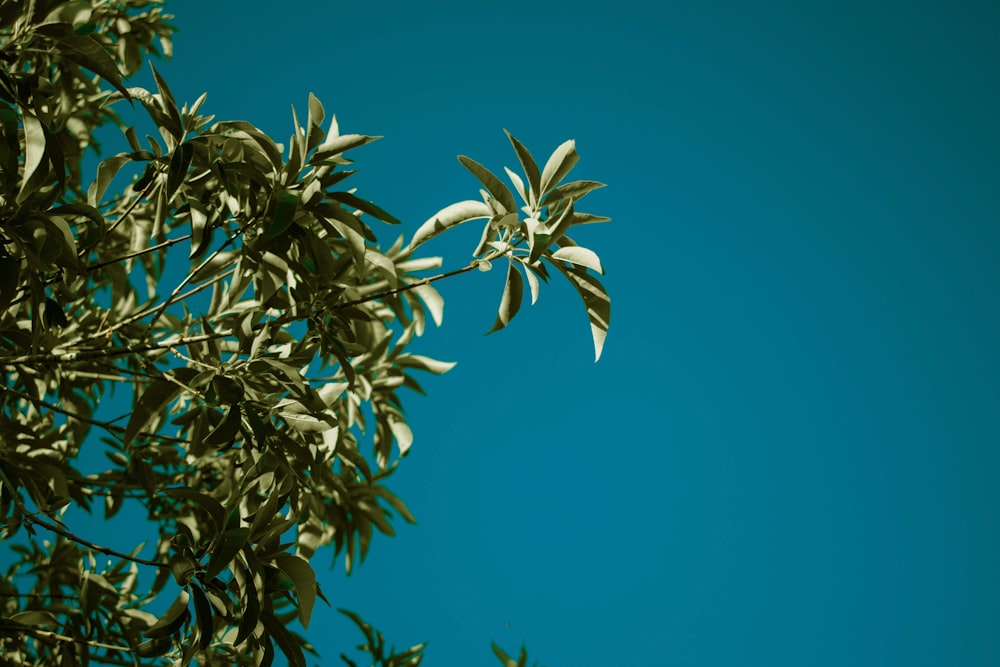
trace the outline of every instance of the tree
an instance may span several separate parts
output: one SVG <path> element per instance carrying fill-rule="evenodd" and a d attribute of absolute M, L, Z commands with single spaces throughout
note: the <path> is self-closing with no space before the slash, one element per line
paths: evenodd
<path fill-rule="evenodd" d="M 576 210 L 578 202 L 601 183 L 563 180 L 578 160 L 573 141 L 562 143 L 540 169 L 524 145 L 508 134 L 524 176 L 507 169 L 512 189 L 471 157 L 458 159 L 482 183 L 481 199 L 453 203 L 419 226 L 407 242 L 379 243 L 372 225 L 399 225 L 399 220 L 343 184 L 353 172 L 346 154 L 378 138 L 342 132 L 313 95 L 285 148 L 246 121 L 217 121 L 201 112 L 205 97 L 179 107 L 162 76 L 152 68 L 155 92 L 125 84 L 148 54 L 170 56 L 172 28 L 158 2 L 139 0 L 39 0 L 0 4 L 0 367 L 0 527 L 10 563 L 0 589 L 0 648 L 6 664 L 270 664 L 278 650 L 295 666 L 312 647 L 296 628 L 307 629 L 316 598 L 327 602 L 309 560 L 323 547 L 332 547 L 350 569 L 367 554 L 374 532 L 392 535 L 394 516 L 413 521 L 404 503 L 385 486 L 414 440 L 401 404 L 402 389 L 422 392 L 416 372 L 444 373 L 454 365 L 409 351 L 430 321 L 441 324 L 443 300 L 432 283 L 501 262 L 507 272 L 493 332 L 502 328 L 519 312 L 526 280 L 532 301 L 553 270 L 567 278 L 583 298 L 599 358 L 611 312 L 597 255 L 566 236 L 571 226 L 608 220 Z M 151 550 L 126 553 L 93 543 L 72 520 L 85 511 L 112 517 L 128 504 L 144 509 Z M 443 260 L 417 254 L 423 242 L 472 220 L 486 221 L 472 263 L 432 276 Z M 345 611 L 360 627 L 373 662 L 388 666 L 420 663 L 422 644 L 394 655 L 370 624 Z M 98 150 L 96 136 L 113 135 L 121 150 L 101 160 L 90 179 L 86 149 Z M 100 474 L 82 474 L 78 466 L 83 449 L 101 451 L 111 464 Z M 131 406 L 121 419 L 105 416 L 102 405 Z M 525 665 L 523 651 L 517 661 L 493 647 L 504 665 Z M 123 117 L 155 128 L 143 138 Z M 170 588 L 180 591 L 169 605 L 155 601 Z M 118 194 L 110 186 L 125 179 L 131 184 Z"/>

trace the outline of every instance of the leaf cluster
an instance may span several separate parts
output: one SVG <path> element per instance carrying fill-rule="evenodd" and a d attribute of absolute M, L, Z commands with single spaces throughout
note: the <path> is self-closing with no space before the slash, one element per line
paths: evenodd
<path fill-rule="evenodd" d="M 505 260 L 509 265 L 494 331 L 505 327 L 520 309 L 526 279 L 534 302 L 552 269 L 564 275 L 583 297 L 599 358 L 611 313 L 599 258 L 566 235 L 572 226 L 607 220 L 577 211 L 577 203 L 601 183 L 563 180 L 578 160 L 573 141 L 562 144 L 541 168 L 515 137 L 509 138 L 525 175 L 507 171 L 513 190 L 472 158 L 458 158 L 482 183 L 481 200 L 452 204 L 428 220 L 409 238 L 382 245 L 375 231 L 401 222 L 349 186 L 354 151 L 379 137 L 343 132 L 315 96 L 309 95 L 304 122 L 293 108 L 291 138 L 281 144 L 244 120 L 218 120 L 203 111 L 207 96 L 180 105 L 155 67 L 153 90 L 127 85 L 146 54 L 170 55 L 171 28 L 157 1 L 46 1 L 0 4 L 0 374 L 0 535 L 15 557 L 1 586 L 0 649 L 11 664 L 271 664 L 277 653 L 298 666 L 312 649 L 305 636 L 317 599 L 326 602 L 311 561 L 326 546 L 351 570 L 367 556 L 376 533 L 392 536 L 397 515 L 412 523 L 415 519 L 386 483 L 414 442 L 402 401 L 404 388 L 421 394 L 420 373 L 442 374 L 455 365 L 412 352 L 413 342 L 443 318 L 443 299 L 432 283 Z M 476 218 L 486 222 L 471 264 L 430 276 L 443 260 L 414 253 L 432 237 Z M 148 517 L 147 529 L 127 552 L 95 543 L 72 527 L 83 511 L 111 519 L 123 510 Z M 383 666 L 419 664 L 423 644 L 395 654 L 369 625 L 347 611 L 366 637 L 363 649 Z M 84 181 L 84 151 L 97 148 L 93 134 L 105 123 L 120 128 L 122 150 L 102 158 L 93 177 Z M 101 473 L 81 473 L 83 447 L 107 460 Z M 140 138 L 141 123 L 156 129 Z"/>

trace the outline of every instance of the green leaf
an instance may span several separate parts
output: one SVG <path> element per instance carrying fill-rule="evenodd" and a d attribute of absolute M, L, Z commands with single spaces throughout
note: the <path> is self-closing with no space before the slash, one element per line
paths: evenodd
<path fill-rule="evenodd" d="M 541 175 L 540 196 L 546 193 L 560 182 L 576 164 L 580 158 L 576 152 L 574 140 L 568 140 L 559 146 L 552 154 L 544 167 Z"/>
<path fill-rule="evenodd" d="M 602 352 L 610 321 L 610 298 L 598 279 L 581 267 L 573 266 L 567 266 L 559 261 L 550 263 L 561 272 L 570 282 L 581 296 L 587 311 L 587 315 L 590 322 L 595 351 L 595 362 L 599 360 Z"/>
<path fill-rule="evenodd" d="M 191 249 L 189 255 L 189 259 L 194 260 L 201 256 L 210 246 L 213 228 L 208 219 L 208 210 L 201 202 L 191 199 L 188 202 L 190 213 L 191 235 Z"/>
<path fill-rule="evenodd" d="M 611 220 L 610 217 L 594 215 L 591 214 L 575 212 L 573 215 L 571 224 L 575 225 L 580 224 L 590 224 L 607 222 Z"/>
<path fill-rule="evenodd" d="M 349 192 L 332 192 L 327 195 L 331 199 L 346 204 L 373 216 L 377 219 L 390 224 L 401 224 L 399 220 L 372 202 L 360 198 Z"/>
<path fill-rule="evenodd" d="M 204 444 L 209 447 L 226 447 L 233 443 L 240 432 L 241 418 L 241 410 L 239 404 L 235 403 L 230 405 L 226 413 L 216 427 L 212 429 L 205 438 Z"/>
<path fill-rule="evenodd" d="M 360 229 L 359 221 L 352 215 L 337 205 L 325 211 L 331 216 L 320 218 L 320 222 L 328 232 L 341 236 L 347 243 L 356 266 L 363 272 L 364 262 L 366 251 L 365 239 Z M 333 228 L 332 232 L 329 227 Z"/>
<path fill-rule="evenodd" d="M 191 616 L 188 607 L 190 596 L 188 590 L 181 590 L 178 596 L 168 609 L 151 628 L 145 631 L 145 636 L 151 639 L 163 638 L 172 636 L 184 623 Z"/>
<path fill-rule="evenodd" d="M 508 131 L 504 130 L 516 153 L 528 180 L 529 189 L 527 198 L 530 205 L 533 205 L 541 195 L 540 182 L 540 175 L 536 164 L 529 151 Z"/>
<path fill-rule="evenodd" d="M 321 142 L 324 135 L 321 126 L 325 117 L 325 111 L 319 99 L 310 91 L 308 101 L 307 134 L 307 151 L 311 150 Z"/>
<path fill-rule="evenodd" d="M 319 419 L 311 415 L 279 411 L 278 414 L 290 427 L 299 432 L 323 432 L 336 428 L 336 423 Z"/>
<path fill-rule="evenodd" d="M 217 499 L 205 494 L 186 487 L 175 487 L 165 489 L 166 493 L 171 496 L 185 498 L 192 501 L 200 507 L 207 515 L 211 520 L 214 526 L 212 537 L 213 542 L 217 534 L 222 532 L 226 525 L 226 511 L 224 507 Z"/>
<path fill-rule="evenodd" d="M 443 318 L 444 299 L 436 289 L 428 284 L 416 286 L 412 291 L 418 295 L 430 313 L 434 321 L 436 326 L 441 326 Z"/>
<path fill-rule="evenodd" d="M 492 213 L 487 205 L 481 201 L 465 200 L 447 206 L 421 225 L 414 234 L 407 248 L 412 249 L 451 228 L 474 219 L 491 217 Z"/>
<path fill-rule="evenodd" d="M 389 422 L 390 429 L 397 443 L 401 455 L 405 455 L 411 446 L 413 441 L 413 436 L 412 431 L 408 425 L 403 421 L 390 419 Z"/>
<path fill-rule="evenodd" d="M 25 611 L 17 613 L 5 619 L 17 623 L 27 626 L 36 627 L 59 628 L 60 624 L 58 619 L 52 612 L 39 610 Z"/>
<path fill-rule="evenodd" d="M 250 534 L 250 528 L 240 527 L 227 530 L 222 533 L 221 538 L 213 550 L 205 571 L 205 578 L 211 579 L 217 576 L 230 564 L 247 541 Z"/>
<path fill-rule="evenodd" d="M 167 172 L 166 195 L 169 202 L 185 180 L 193 158 L 194 152 L 193 145 L 188 141 L 177 146 L 171 155 Z"/>
<path fill-rule="evenodd" d="M 505 667 L 519 667 L 518 663 L 507 655 L 502 649 L 494 643 L 490 643 L 494 653 Z"/>
<path fill-rule="evenodd" d="M 442 374 L 447 372 L 455 366 L 458 362 L 446 362 L 419 355 L 406 353 L 399 356 L 395 360 L 397 365 L 404 368 L 414 368 L 428 371 L 435 374 Z"/>
<path fill-rule="evenodd" d="M 273 638 L 288 661 L 289 667 L 306 667 L 306 661 L 301 647 L 296 639 L 270 611 L 263 611 L 260 616 L 260 620 L 269 634 Z"/>
<path fill-rule="evenodd" d="M 517 211 L 517 206 L 512 192 L 491 172 L 478 162 L 464 155 L 459 155 L 458 159 L 486 188 L 489 192 L 504 208 L 508 213 Z"/>
<path fill-rule="evenodd" d="M 416 520 L 403 501 L 385 487 L 381 485 L 376 485 L 372 488 L 375 494 L 382 498 L 387 502 L 409 523 L 416 523 Z"/>
<path fill-rule="evenodd" d="M 126 99 L 130 99 L 129 92 L 123 87 L 121 75 L 114 61 L 94 35 L 76 35 L 72 24 L 64 23 L 49 23 L 35 26 L 35 33 L 50 39 L 55 47 L 64 57 L 97 74 L 113 85 Z"/>
<path fill-rule="evenodd" d="M 514 172 L 505 166 L 505 171 L 521 198 L 527 203 L 529 202 L 529 197 L 524 185 L 523 180 Z"/>
<path fill-rule="evenodd" d="M 306 560 L 298 556 L 282 553 L 275 557 L 274 564 L 290 578 L 294 586 L 299 603 L 298 610 L 298 615 L 303 627 L 308 628 L 312 611 L 317 596 L 317 586 L 315 572 Z"/>
<path fill-rule="evenodd" d="M 20 281 L 20 262 L 9 257 L 4 253 L 0 252 L 0 312 L 5 312 L 8 305 L 14 298 L 17 294 Z"/>
<path fill-rule="evenodd" d="M 292 190 L 281 190 L 278 194 L 273 215 L 262 235 L 262 242 L 266 243 L 285 233 L 292 224 L 298 205 L 300 193 Z"/>
<path fill-rule="evenodd" d="M 565 246 L 557 249 L 551 254 L 552 258 L 589 268 L 600 274 L 604 273 L 598 255 L 589 249 L 577 246 Z"/>
<path fill-rule="evenodd" d="M 186 586 L 198 569 L 198 563 L 192 557 L 182 554 L 174 554 L 169 560 L 169 564 L 171 572 L 177 584 L 181 586 Z"/>
<path fill-rule="evenodd" d="M 141 431 L 151 422 L 154 417 L 179 395 L 181 388 L 174 383 L 164 380 L 155 380 L 147 388 L 138 401 L 125 429 L 123 439 L 126 446 L 130 445 L 137 435 Z"/>
<path fill-rule="evenodd" d="M 173 644 L 172 639 L 168 636 L 148 640 L 141 643 L 136 647 L 136 652 L 139 657 L 156 657 L 164 655 L 172 648 Z"/>
<path fill-rule="evenodd" d="M 21 185 L 21 189 L 17 199 L 18 204 L 33 193 L 38 184 L 36 174 L 43 179 L 45 174 L 39 171 L 46 160 L 46 133 L 39 119 L 32 114 L 22 109 L 22 120 L 24 128 L 25 141 L 24 156 L 24 170 Z"/>
<path fill-rule="evenodd" d="M 214 625 L 211 605 L 203 590 L 197 585 L 190 585 L 190 591 L 194 602 L 195 616 L 200 637 L 198 643 L 200 649 L 206 649 L 211 643 L 214 633 Z"/>
<path fill-rule="evenodd" d="M 88 204 L 95 208 L 100 206 L 105 192 L 113 179 L 122 166 L 131 160 L 130 155 L 123 153 L 104 159 L 98 167 L 98 173 L 97 178 L 88 190 Z"/>
<path fill-rule="evenodd" d="M 243 643 L 256 627 L 260 616 L 260 588 L 257 584 L 263 585 L 263 581 L 255 570 L 237 560 L 232 571 L 240 591 L 241 611 L 241 616 L 236 636 L 233 644 L 237 646 Z"/>
<path fill-rule="evenodd" d="M 319 145 L 312 157 L 311 162 L 315 163 L 321 161 L 334 157 L 346 151 L 366 144 L 381 138 L 380 136 L 368 136 L 356 134 L 350 134 L 335 136 L 331 133 L 323 143 Z"/>
<path fill-rule="evenodd" d="M 540 289 L 540 285 L 537 277 L 532 269 L 524 262 L 518 258 L 522 263 L 522 267 L 528 282 L 531 296 L 531 305 L 534 305 L 537 301 Z"/>
<path fill-rule="evenodd" d="M 542 205 L 550 205 L 564 199 L 573 199 L 577 201 L 592 191 L 605 187 L 605 184 L 595 181 L 583 180 L 580 180 L 567 183 L 548 191 L 542 201 Z"/>
<path fill-rule="evenodd" d="M 501 300 L 496 321 L 487 334 L 497 331 L 505 327 L 513 318 L 519 310 L 523 294 L 523 282 L 520 273 L 511 261 L 509 265 L 504 289 Z"/>
<path fill-rule="evenodd" d="M 165 128 L 169 131 L 179 140 L 183 135 L 183 127 L 180 113 L 176 102 L 171 92 L 166 83 L 155 68 L 150 62 L 150 66 L 161 98 L 160 106 L 172 122 Z"/>

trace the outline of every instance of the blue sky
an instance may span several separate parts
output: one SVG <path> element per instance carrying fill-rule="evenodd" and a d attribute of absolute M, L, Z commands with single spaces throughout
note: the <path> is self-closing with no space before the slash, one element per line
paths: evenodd
<path fill-rule="evenodd" d="M 986 666 L 1000 664 L 1000 588 L 997 510 L 1000 506 L 1000 123 L 1000 6 L 990 2 L 588 2 L 584 1 L 365 3 L 174 0 L 176 58 L 159 67 L 178 98 L 189 101 L 208 91 L 207 112 L 250 121 L 281 139 L 291 134 L 291 103 L 304 112 L 309 91 L 338 115 L 341 130 L 386 136 L 356 152 L 359 191 L 405 221 L 408 232 L 449 202 L 476 197 L 478 184 L 454 159 L 465 153 L 497 171 L 516 162 L 501 130 L 506 127 L 540 157 L 572 137 L 582 157 L 574 174 L 610 184 L 589 198 L 587 211 L 615 218 L 574 235 L 602 255 L 614 316 L 603 359 L 595 366 L 584 312 L 569 287 L 555 282 L 505 330 L 486 338 L 502 288 L 502 272 L 468 274 L 440 286 L 447 302 L 444 327 L 417 341 L 415 351 L 460 363 L 406 403 L 417 439 L 394 484 L 420 522 L 374 544 L 367 563 L 350 578 L 316 560 L 326 595 L 370 620 L 400 647 L 428 640 L 427 665 L 491 665 L 490 640 L 514 651 L 524 640 L 532 657 L 550 667 L 770 665 Z M 329 663 L 361 637 L 336 613 L 316 613 L 309 634 Z M 451 268 L 466 264 L 479 232 L 469 230 L 425 245 Z"/>

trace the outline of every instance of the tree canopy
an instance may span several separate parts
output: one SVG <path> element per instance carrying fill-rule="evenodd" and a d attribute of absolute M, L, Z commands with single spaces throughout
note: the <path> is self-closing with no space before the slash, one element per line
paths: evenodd
<path fill-rule="evenodd" d="M 413 341 L 442 320 L 443 301 L 433 282 L 500 264 L 505 275 L 493 332 L 510 324 L 528 293 L 533 304 L 549 275 L 561 274 L 581 295 L 599 359 L 610 319 L 610 300 L 598 277 L 604 271 L 597 255 L 567 235 L 574 226 L 609 220 L 579 210 L 579 202 L 602 183 L 566 178 L 578 159 L 573 140 L 562 143 L 542 165 L 508 133 L 521 173 L 505 168 L 510 186 L 471 157 L 457 158 L 481 183 L 480 197 L 448 205 L 408 235 L 393 233 L 386 244 L 378 239 L 401 221 L 350 187 L 354 151 L 379 137 L 343 132 L 312 94 L 284 146 L 244 120 L 217 120 L 205 111 L 206 96 L 180 104 L 152 64 L 153 91 L 128 84 L 150 55 L 170 57 L 172 26 L 159 3 L 139 0 L 0 3 L 0 373 L 0 513 L 6 577 L 0 584 L 0 649 L 7 664 L 271 664 L 278 652 L 292 665 L 305 665 L 310 618 L 317 600 L 329 604 L 310 561 L 325 546 L 342 558 L 348 571 L 365 558 L 375 532 L 392 535 L 395 518 L 414 520 L 404 503 L 385 485 L 415 441 L 400 399 L 405 388 L 423 394 L 419 373 L 443 374 L 454 365 L 412 352 Z M 132 504 L 145 516 L 129 554 L 96 543 L 86 535 L 86 513 L 109 519 Z M 422 244 L 471 220 L 484 225 L 471 262 L 443 272 L 443 258 L 420 254 Z M 345 609 L 362 633 L 373 665 L 419 664 L 423 644 L 395 653 L 366 621 Z M 82 473 L 81 451 L 106 457 L 102 473 Z M 526 664 L 524 652 L 516 660 L 494 646 L 497 657 L 508 666 Z"/>

